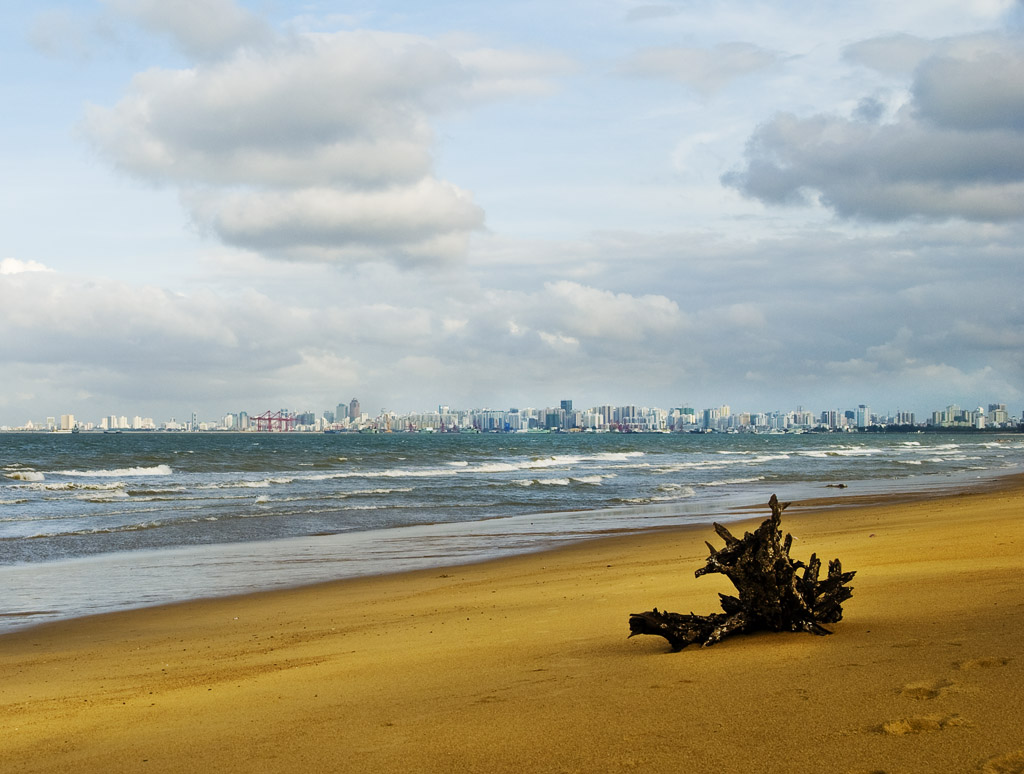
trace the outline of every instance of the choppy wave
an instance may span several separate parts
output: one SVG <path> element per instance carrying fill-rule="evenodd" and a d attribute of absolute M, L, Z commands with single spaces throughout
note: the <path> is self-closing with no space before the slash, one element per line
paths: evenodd
<path fill-rule="evenodd" d="M 399 493 L 407 493 L 415 491 L 415 487 L 396 487 L 392 488 L 381 488 L 353 490 L 341 493 L 346 496 L 384 495 Z"/>
<path fill-rule="evenodd" d="M 607 436 L 486 437 L 266 438 L 255 444 L 250 437 L 108 436 L 76 451 L 74 464 L 29 446 L 9 450 L 19 464 L 0 468 L 0 501 L 16 519 L 0 520 L 0 539 L 5 540 L 2 562 L 37 561 L 89 553 L 279 538 L 300 535 L 457 521 L 481 522 L 509 517 L 624 509 L 675 517 L 768 485 L 783 498 L 793 488 L 817 487 L 831 481 L 910 480 L 974 469 L 1021 465 L 1022 443 L 920 436 L 911 439 L 853 436 L 746 437 L 738 436 Z M 19 548 L 19 535 L 28 530 L 60 535 L 49 548 L 40 539 L 30 548 Z M 151 462 L 178 459 L 173 466 Z"/>
<path fill-rule="evenodd" d="M 113 489 L 102 493 L 93 492 L 74 495 L 76 499 L 94 503 L 104 503 L 129 498 L 128 493 L 122 489 Z"/>
<path fill-rule="evenodd" d="M 80 470 L 52 471 L 51 475 L 82 477 L 95 477 L 99 478 L 108 477 L 166 476 L 173 475 L 172 469 L 166 463 L 152 467 L 134 467 L 109 470 Z"/>
<path fill-rule="evenodd" d="M 170 487 L 148 488 L 137 489 L 137 488 L 128 489 L 129 494 L 134 497 L 160 497 L 164 496 L 171 497 L 179 496 L 188 490 L 183 486 L 172 486 Z M 123 482 L 117 486 L 124 486 Z"/>
<path fill-rule="evenodd" d="M 198 485 L 196 489 L 201 490 L 232 489 L 243 488 L 268 488 L 272 485 L 269 479 L 264 479 L 260 480 L 240 480 L 224 482 L 218 482 Z"/>
<path fill-rule="evenodd" d="M 43 473 L 35 471 L 16 470 L 5 474 L 7 478 L 14 480 L 22 481 L 39 482 L 45 480 L 45 477 Z"/>
<path fill-rule="evenodd" d="M 864 457 L 878 455 L 884 452 L 880 449 L 876 448 L 854 447 L 841 447 L 817 450 L 800 450 L 798 453 L 803 456 L 815 458 L 840 457 Z"/>
<path fill-rule="evenodd" d="M 531 486 L 535 485 L 544 486 L 569 486 L 573 484 L 594 485 L 600 485 L 604 479 L 614 477 L 613 475 L 605 474 L 597 474 L 585 476 L 572 476 L 552 478 L 516 479 L 510 483 L 520 486 Z"/>
<path fill-rule="evenodd" d="M 705 487 L 717 487 L 753 483 L 765 480 L 765 476 L 757 476 L 753 477 L 728 479 L 703 482 L 699 483 L 698 486 Z"/>
<path fill-rule="evenodd" d="M 40 483 L 41 479 L 32 483 L 12 486 L 11 488 L 24 491 L 59 492 L 70 491 L 101 491 L 121 488 L 124 486 L 124 482 L 98 483 L 58 482 L 52 482 Z"/>

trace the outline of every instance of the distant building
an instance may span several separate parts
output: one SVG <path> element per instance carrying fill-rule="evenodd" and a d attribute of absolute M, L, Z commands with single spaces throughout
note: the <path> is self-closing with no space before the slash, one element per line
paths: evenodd
<path fill-rule="evenodd" d="M 857 406 L 856 415 L 856 426 L 859 428 L 865 428 L 871 424 L 871 414 L 870 409 L 866 404 L 861 404 Z"/>
<path fill-rule="evenodd" d="M 350 421 L 357 421 L 361 415 L 361 410 L 359 401 L 355 397 L 350 401 L 348 413 Z"/>
<path fill-rule="evenodd" d="M 1006 404 L 994 404 L 990 403 L 988 406 L 988 420 L 989 424 L 997 426 L 1004 426 L 1009 424 L 1010 420 L 1009 414 L 1007 410 Z"/>

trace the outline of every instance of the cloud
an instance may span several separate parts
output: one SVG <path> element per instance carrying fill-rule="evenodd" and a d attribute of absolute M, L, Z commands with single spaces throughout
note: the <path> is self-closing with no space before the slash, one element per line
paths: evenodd
<path fill-rule="evenodd" d="M 843 55 L 847 60 L 869 67 L 883 74 L 898 77 L 910 76 L 922 61 L 933 55 L 936 49 L 936 43 L 908 34 L 898 34 L 874 38 L 852 44 L 844 48 Z"/>
<path fill-rule="evenodd" d="M 779 55 L 749 43 L 733 42 L 720 44 L 711 49 L 699 48 L 671 47 L 651 48 L 639 51 L 621 65 L 620 70 L 623 74 L 638 77 L 670 79 L 683 84 L 706 96 L 714 95 L 739 78 L 775 65 L 780 59 Z"/>
<path fill-rule="evenodd" d="M 324 409 L 358 394 L 366 405 L 423 410 L 432 404 L 521 406 L 573 396 L 580 404 L 634 400 L 668 406 L 687 400 L 710 406 L 724 401 L 745 409 L 791 408 L 800 401 L 814 410 L 899 399 L 903 407 L 924 411 L 952 402 L 1020 401 L 1024 360 L 1024 305 L 1015 289 L 1024 225 L 918 223 L 890 234 L 803 229 L 783 237 L 748 240 L 745 234 L 594 235 L 585 255 L 592 276 L 570 280 L 555 262 L 545 274 L 537 263 L 517 278 L 495 265 L 479 270 L 363 264 L 341 274 L 323 266 L 268 264 L 266 275 L 239 272 L 188 293 L 48 272 L 0 273 L 0 354 L 8 397 L 23 393 L 37 396 L 4 409 L 6 422 L 70 411 L 91 420 L 115 410 L 168 418 L 196 408 L 212 419 L 218 412 L 286 407 Z M 75 401 L 67 393 L 68 383 L 92 397 Z M 564 254 L 565 245 L 551 245 L 551 254 Z"/>
<path fill-rule="evenodd" d="M 124 97 L 112 107 L 90 106 L 85 115 L 83 130 L 105 160 L 123 171 L 147 181 L 178 187 L 194 221 L 227 243 L 291 259 L 350 261 L 394 259 L 407 264 L 444 262 L 464 254 L 469 234 L 483 227 L 484 213 L 468 191 L 434 176 L 432 120 L 441 113 L 492 97 L 539 93 L 550 88 L 551 77 L 568 66 L 563 57 L 486 49 L 452 52 L 429 39 L 412 35 L 360 31 L 278 37 L 270 47 L 237 49 L 232 55 L 184 69 L 151 69 L 135 75 Z"/>
<path fill-rule="evenodd" d="M 885 221 L 917 217 L 936 219 L 958 218 L 994 222 L 1024 218 L 1024 57 L 1019 42 L 1003 38 L 976 38 L 945 43 L 942 55 L 927 57 L 917 63 L 909 101 L 890 122 L 873 123 L 863 120 L 882 111 L 859 108 L 855 120 L 827 114 L 802 118 L 789 113 L 778 114 L 756 130 L 748 143 L 746 167 L 723 176 L 724 183 L 768 204 L 807 203 L 817 200 L 840 216 Z M 920 56 L 920 41 L 898 38 L 878 43 L 889 55 L 858 53 L 883 67 L 891 67 L 893 49 L 912 48 L 913 58 Z"/>
<path fill-rule="evenodd" d="M 149 30 L 167 35 L 181 51 L 191 58 L 202 59 L 217 58 L 233 52 L 240 47 L 269 44 L 273 38 L 272 30 L 264 21 L 230 0 L 176 0 L 170 3 L 163 0 L 101 0 L 110 9 L 134 21 Z"/>
<path fill-rule="evenodd" d="M 468 83 L 468 76 L 451 54 L 423 39 L 407 36 L 356 32 L 312 37 L 269 53 L 243 51 L 228 60 L 185 70 L 150 69 L 134 77 L 126 97 L 112 108 L 92 106 L 86 114 L 85 130 L 107 159 L 127 172 L 162 183 L 305 185 L 337 181 L 363 185 L 418 179 L 429 171 L 430 114 L 451 100 L 447 95 Z"/>
<path fill-rule="evenodd" d="M 423 409 L 423 393 L 444 396 L 465 386 L 467 398 L 485 385 L 497 391 L 546 391 L 555 370 L 579 378 L 613 359 L 612 380 L 626 380 L 621 364 L 636 363 L 653 380 L 664 380 L 672 366 L 659 355 L 686 322 L 677 305 L 662 295 L 632 296 L 570 282 L 553 282 L 529 292 L 485 290 L 471 285 L 455 292 L 451 278 L 390 271 L 351 277 L 342 285 L 291 301 L 253 290 L 227 295 L 210 289 L 186 294 L 106 280 L 88 280 L 59 273 L 22 272 L 0 276 L 0 352 L 10 393 L 33 393 L 35 405 L 59 405 L 78 413 L 95 412 L 95 416 L 144 404 L 152 411 L 182 412 L 181 399 L 215 405 L 218 411 L 256 410 L 265 403 L 333 406 L 343 393 L 359 389 L 381 401 Z M 69 382 L 91 398 L 71 402 L 64 389 Z M 389 282 L 386 302 L 373 290 L 380 282 Z M 507 325 L 515 318 L 523 327 L 517 335 Z M 515 386 L 507 381 L 511 372 L 517 373 Z"/>
<path fill-rule="evenodd" d="M 653 335 L 659 336 L 679 331 L 686 322 L 677 303 L 662 295 L 650 294 L 639 297 L 599 289 L 568 281 L 547 282 L 539 299 L 543 308 L 557 310 L 556 317 L 560 330 L 572 337 L 606 340 L 614 342 L 640 342 Z"/>
<path fill-rule="evenodd" d="M 625 17 L 627 22 L 637 22 L 676 16 L 680 14 L 680 10 L 674 6 L 662 4 L 647 4 L 634 7 L 627 12 Z"/>
<path fill-rule="evenodd" d="M 214 232 L 226 243 L 258 251 L 267 255 L 324 260 L 358 256 L 359 249 L 384 251 L 398 260 L 415 262 L 455 258 L 465 252 L 467 233 L 483 225 L 483 213 L 467 193 L 450 184 L 429 177 L 411 184 L 366 191 L 325 188 L 309 188 L 249 193 L 220 193 L 190 197 L 189 208 L 196 220 Z"/>
<path fill-rule="evenodd" d="M 555 92 L 556 86 L 552 76 L 567 75 L 575 71 L 575 64 L 566 56 L 555 53 L 542 53 L 518 50 L 502 50 L 490 48 L 475 48 L 453 53 L 470 78 L 470 85 L 465 95 L 469 100 L 548 95 Z"/>
<path fill-rule="evenodd" d="M 913 88 L 918 117 L 939 127 L 969 132 L 1002 131 L 1024 134 L 1024 48 L 1000 48 L 965 59 L 946 56 L 933 58 L 923 63 L 917 72 Z"/>
<path fill-rule="evenodd" d="M 67 9 L 51 8 L 39 12 L 31 21 L 28 32 L 28 39 L 37 51 L 47 56 L 55 58 L 66 56 L 76 59 L 88 59 L 91 54 L 89 22 Z"/>
<path fill-rule="evenodd" d="M 11 275 L 29 272 L 52 272 L 53 270 L 38 262 L 31 260 L 27 261 L 11 258 L 5 258 L 0 261 L 0 275 Z"/>

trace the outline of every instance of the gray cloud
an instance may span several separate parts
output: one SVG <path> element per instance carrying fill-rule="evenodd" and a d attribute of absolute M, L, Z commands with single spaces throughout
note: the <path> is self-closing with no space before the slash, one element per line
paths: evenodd
<path fill-rule="evenodd" d="M 107 7 L 152 31 L 167 35 L 188 57 L 202 60 L 216 58 L 232 53 L 240 46 L 269 45 L 275 35 L 266 23 L 231 0 L 176 0 L 169 2 L 162 0 L 101 0 Z"/>
<path fill-rule="evenodd" d="M 969 59 L 959 59 L 947 56 L 938 57 L 925 61 L 917 71 L 913 86 L 913 94 L 918 115 L 923 119 L 943 128 L 966 131 L 1002 130 L 1024 134 L 1024 49 L 1010 49 L 980 53 Z"/>
<path fill-rule="evenodd" d="M 780 59 L 779 55 L 749 43 L 733 42 L 720 44 L 711 49 L 679 47 L 648 48 L 637 52 L 620 66 L 622 74 L 638 77 L 670 79 L 686 85 L 705 96 L 711 95 L 720 91 L 736 79 L 775 65 Z"/>
<path fill-rule="evenodd" d="M 38 13 L 33 20 L 28 31 L 28 38 L 37 51 L 47 56 L 56 58 L 66 56 L 79 59 L 87 59 L 91 56 L 90 26 L 89 21 L 73 13 L 69 9 L 45 9 Z"/>
<path fill-rule="evenodd" d="M 842 53 L 847 60 L 875 69 L 882 74 L 898 77 L 909 77 L 920 63 L 936 52 L 936 43 L 918 37 L 906 34 L 897 34 L 861 41 L 847 46 Z"/>
<path fill-rule="evenodd" d="M 746 167 L 723 176 L 723 182 L 769 204 L 805 203 L 815 198 L 841 216 L 885 221 L 917 216 L 940 219 L 957 217 L 982 221 L 1000 221 L 1024 218 L 1024 77 L 1024 60 L 1016 43 L 986 38 L 987 50 L 979 51 L 982 40 L 971 38 L 970 55 L 925 58 L 916 71 L 911 100 L 890 123 L 875 124 L 825 114 L 802 119 L 791 114 L 779 114 L 757 129 L 748 145 Z M 946 45 L 947 50 L 956 51 L 958 46 Z"/>
<path fill-rule="evenodd" d="M 636 22 L 671 17 L 679 15 L 680 11 L 677 7 L 664 4 L 648 4 L 635 7 L 626 12 L 626 22 Z"/>

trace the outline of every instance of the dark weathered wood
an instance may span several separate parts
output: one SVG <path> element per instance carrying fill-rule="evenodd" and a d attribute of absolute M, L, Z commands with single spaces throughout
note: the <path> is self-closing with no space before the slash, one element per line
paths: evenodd
<path fill-rule="evenodd" d="M 843 571 L 839 559 L 829 561 L 827 578 L 819 580 L 822 563 L 814 553 L 807 564 L 790 559 L 792 536 L 788 534 L 783 538 L 779 528 L 782 512 L 790 503 L 780 503 L 773 494 L 768 504 L 772 513 L 753 533 L 745 533 L 742 539 L 734 537 L 725 526 L 717 523 L 713 525 L 715 532 L 726 544 L 720 550 L 707 542 L 710 553 L 705 565 L 695 572 L 696 577 L 712 573 L 725 574 L 737 589 L 737 596 L 719 594 L 723 612 L 709 615 L 683 614 L 654 610 L 629 616 L 630 636 L 649 634 L 664 637 L 676 652 L 695 642 L 707 647 L 730 635 L 760 629 L 775 631 L 805 631 L 820 635 L 832 633 L 821 624 L 838 622 L 842 617 L 842 603 L 852 596 L 852 588 L 848 584 L 856 573 Z"/>

